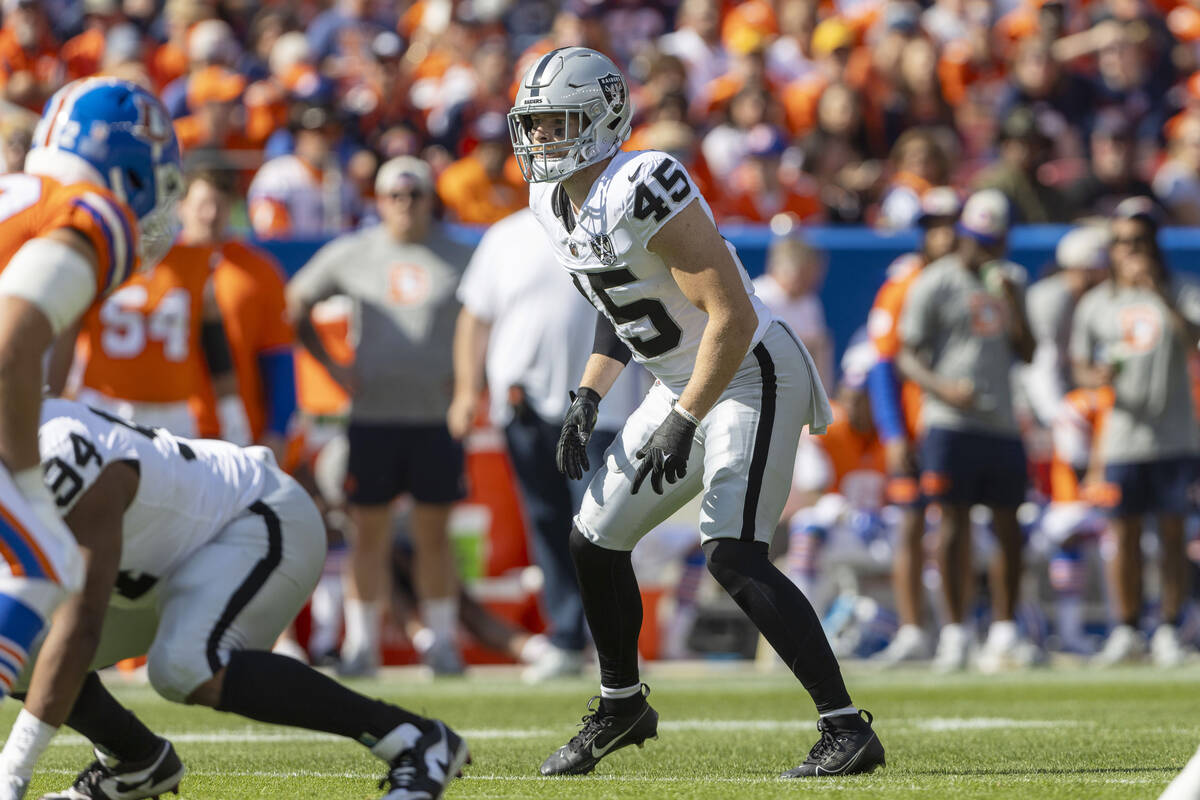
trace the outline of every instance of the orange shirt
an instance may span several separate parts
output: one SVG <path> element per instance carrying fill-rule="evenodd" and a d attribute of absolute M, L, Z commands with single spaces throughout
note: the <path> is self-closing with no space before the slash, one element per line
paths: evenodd
<path fill-rule="evenodd" d="M 874 431 L 864 432 L 855 429 L 850 423 L 848 414 L 840 403 L 834 401 L 830 403 L 833 410 L 833 421 L 828 427 L 825 435 L 815 438 L 830 458 L 834 475 L 834 482 L 829 491 L 846 492 L 842 482 L 853 472 L 864 471 L 879 473 L 882 477 L 886 472 L 883 449 Z"/>
<path fill-rule="evenodd" d="M 240 393 L 244 402 L 253 440 L 260 440 L 267 425 L 267 398 L 258 361 L 260 354 L 291 347 L 295 338 L 287 318 L 283 273 L 273 258 L 264 251 L 242 242 L 228 241 L 220 247 L 219 258 L 213 273 L 215 298 L 220 310 L 234 365 Z M 194 400 L 193 408 L 202 430 L 212 427 L 219 428 L 211 382 L 206 382 L 204 389 Z"/>
<path fill-rule="evenodd" d="M 87 237 L 97 254 L 97 295 L 102 298 L 133 273 L 137 256 L 137 225 L 131 210 L 106 189 L 87 183 L 64 185 L 50 178 L 18 173 L 0 176 L 0 265 L 6 265 L 19 248 L 29 240 L 62 228 L 72 228 Z"/>
<path fill-rule="evenodd" d="M 457 221 L 466 224 L 491 224 L 528 205 L 528 188 L 524 179 L 513 180 L 509 170 L 497 181 L 488 176 L 482 163 L 471 154 L 447 166 L 437 179 L 437 191 L 447 209 L 451 211 Z"/>
<path fill-rule="evenodd" d="M 63 45 L 60 56 L 66 65 L 68 79 L 73 80 L 95 74 L 99 72 L 105 48 L 105 33 L 97 28 L 92 28 L 70 39 Z"/>
<path fill-rule="evenodd" d="M 350 398 L 321 365 L 302 346 L 296 346 L 295 351 L 297 394 L 297 406 L 301 411 L 314 416 L 333 416 L 345 414 L 349 411 Z M 329 355 L 338 363 L 348 364 L 354 361 L 354 352 L 350 337 L 350 326 L 354 302 L 343 296 L 336 296 L 314 305 L 311 317 L 315 329 Z"/>
<path fill-rule="evenodd" d="M 899 258 L 889 267 L 888 276 L 878 293 L 868 317 L 867 331 L 881 360 L 894 360 L 900 351 L 899 320 L 908 291 L 920 273 L 924 265 L 923 259 L 914 253 Z M 921 404 L 921 391 L 913 381 L 904 381 L 901 386 L 901 407 L 910 439 L 914 439 L 919 427 Z"/>
<path fill-rule="evenodd" d="M 21 46 L 11 28 L 6 25 L 0 32 L 0 86 L 5 85 L 13 74 L 19 72 L 30 72 L 39 84 L 46 85 L 52 84 L 61 85 L 64 76 L 63 63 L 60 59 L 56 44 L 51 36 L 45 36 L 38 42 L 34 51 L 28 51 Z M 40 113 L 44 95 L 29 104 L 30 109 Z"/>
<path fill-rule="evenodd" d="M 200 341 L 200 329 L 204 322 L 204 287 L 209 281 L 217 257 L 211 247 L 174 246 L 153 270 L 139 273 L 85 316 L 79 338 L 86 357 L 82 385 L 105 395 L 134 403 L 185 403 L 202 388 L 209 375 Z"/>
<path fill-rule="evenodd" d="M 735 187 L 728 190 L 714 211 L 722 221 L 761 223 L 769 222 L 776 214 L 787 213 L 800 222 L 815 222 L 824 215 L 824 208 L 818 195 L 818 188 L 813 181 L 806 181 L 798 185 L 781 187 L 773 203 L 767 204 L 765 195 L 749 187 L 737 187 L 735 179 Z"/>
<path fill-rule="evenodd" d="M 211 276 L 215 255 L 212 248 L 176 245 L 152 271 L 138 274 L 85 316 L 79 338 L 87 359 L 81 384 L 105 395 L 131 402 L 170 403 L 187 401 L 201 390 L 208 376 L 201 345 L 204 289 Z"/>
<path fill-rule="evenodd" d="M 1093 447 L 1115 402 L 1115 395 L 1110 386 L 1099 389 L 1075 389 L 1065 394 L 1064 403 L 1070 414 L 1073 425 L 1084 435 L 1089 435 Z M 1065 503 L 1087 500 L 1103 506 L 1111 506 L 1112 488 L 1106 485 L 1092 486 L 1085 492 L 1079 483 L 1076 469 L 1057 451 L 1052 458 L 1050 476 L 1050 493 L 1052 502 Z"/>

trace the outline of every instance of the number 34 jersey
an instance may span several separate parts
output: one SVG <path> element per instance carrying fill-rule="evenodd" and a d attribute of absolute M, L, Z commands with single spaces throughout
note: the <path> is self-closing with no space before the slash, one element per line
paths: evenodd
<path fill-rule="evenodd" d="M 595 182 L 586 201 L 577 216 L 559 184 L 537 183 L 531 186 L 530 206 L 551 240 L 558 260 L 570 271 L 578 289 L 612 324 L 635 358 L 676 394 L 682 391 L 691 377 L 708 315 L 691 303 L 680 289 L 664 261 L 647 247 L 657 232 L 683 209 L 697 200 L 711 221 L 713 213 L 680 163 L 666 153 L 654 151 L 619 152 Z M 759 321 L 750 347 L 759 342 L 772 319 L 771 313 L 754 294 L 752 285 L 732 245 L 726 242 Z"/>
<path fill-rule="evenodd" d="M 67 516 L 111 461 L 135 461 L 140 475 L 138 491 L 123 520 L 123 549 L 119 567 L 123 576 L 162 576 L 168 574 L 261 496 L 264 484 L 264 462 L 254 456 L 258 448 L 246 450 L 222 441 L 183 439 L 160 429 L 151 429 L 72 401 L 49 398 L 42 403 L 39 444 L 45 481 L 61 516 Z"/>

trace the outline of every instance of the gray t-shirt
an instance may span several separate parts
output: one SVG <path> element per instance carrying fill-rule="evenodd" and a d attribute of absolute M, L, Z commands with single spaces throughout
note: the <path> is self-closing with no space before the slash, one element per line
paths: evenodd
<path fill-rule="evenodd" d="M 1004 299 L 987 291 L 979 277 L 964 266 L 958 256 L 951 254 L 925 267 L 908 292 L 900 320 L 899 333 L 904 344 L 924 355 L 939 376 L 952 379 L 969 378 L 974 384 L 976 396 L 974 407 L 965 411 L 949 406 L 930 394 L 925 394 L 923 412 L 924 426 L 1018 436 L 1011 400 L 1010 374 L 1016 358 L 1009 340 L 1010 315 Z"/>
<path fill-rule="evenodd" d="M 1038 418 L 1043 424 L 1049 426 L 1055 418 L 1062 398 L 1072 385 L 1069 355 L 1068 357 L 1075 298 L 1062 271 L 1034 283 L 1026 292 L 1026 312 L 1031 332 L 1036 342 L 1036 349 L 1032 364 L 1025 370 L 1025 386 L 1029 399 Z"/>
<path fill-rule="evenodd" d="M 1103 458 L 1107 463 L 1136 463 L 1196 453 L 1198 434 L 1191 394 L 1187 361 L 1194 344 L 1188 347 L 1172 329 L 1166 306 L 1155 291 L 1136 288 L 1118 288 L 1109 280 L 1084 295 L 1074 313 L 1070 353 L 1074 361 L 1113 364 L 1117 371 L 1113 380 L 1115 404 L 1104 426 L 1100 445 Z M 1177 275 L 1171 282 L 1170 293 L 1174 306 L 1192 323 L 1200 323 L 1200 284 Z"/>
<path fill-rule="evenodd" d="M 382 225 L 339 237 L 326 245 L 293 277 L 290 289 L 299 298 L 310 303 L 338 293 L 349 296 L 356 302 L 352 338 L 356 353 L 354 367 L 358 387 L 352 398 L 351 420 L 362 422 L 444 423 L 453 388 L 452 345 L 459 304 L 455 292 L 470 257 L 472 248 L 450 240 L 436 224 L 425 242 L 418 244 L 396 242 Z"/>

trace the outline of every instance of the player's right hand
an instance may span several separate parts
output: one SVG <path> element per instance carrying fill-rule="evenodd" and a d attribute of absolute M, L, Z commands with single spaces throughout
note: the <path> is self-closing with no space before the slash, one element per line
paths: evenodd
<path fill-rule="evenodd" d="M 597 420 L 600 395 L 589 387 L 580 387 L 577 393 L 571 393 L 572 402 L 565 416 L 556 450 L 556 463 L 558 470 L 572 480 L 579 480 L 591 468 L 587 453 L 587 445 Z"/>

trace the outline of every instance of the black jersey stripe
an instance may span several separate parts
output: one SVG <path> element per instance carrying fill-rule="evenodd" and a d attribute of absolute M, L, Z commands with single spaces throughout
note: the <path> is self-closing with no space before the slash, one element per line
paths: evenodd
<path fill-rule="evenodd" d="M 764 343 L 760 341 L 752 351 L 759 365 L 762 387 L 760 414 L 756 430 L 744 503 L 740 540 L 749 542 L 755 540 L 756 519 L 762 484 L 767 463 L 776 407 L 777 383 L 774 363 Z"/>

